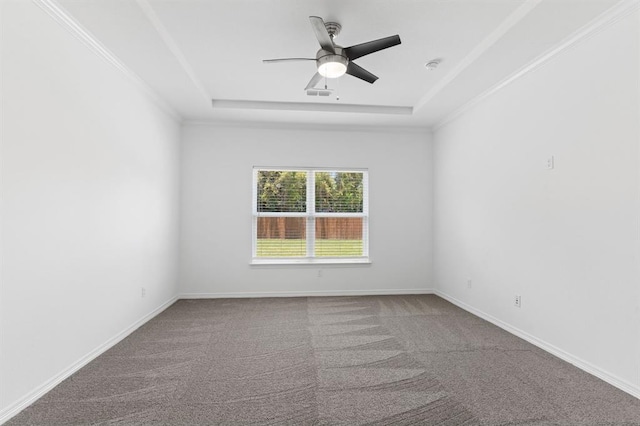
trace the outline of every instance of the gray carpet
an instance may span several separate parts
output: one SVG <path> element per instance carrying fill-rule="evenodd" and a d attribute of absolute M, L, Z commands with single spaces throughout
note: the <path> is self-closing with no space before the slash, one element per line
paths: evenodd
<path fill-rule="evenodd" d="M 640 425 L 640 401 L 433 295 L 405 296 L 191 300 L 179 301 L 12 419 L 8 425 L 97 424 L 207 424 L 412 425 Z"/>

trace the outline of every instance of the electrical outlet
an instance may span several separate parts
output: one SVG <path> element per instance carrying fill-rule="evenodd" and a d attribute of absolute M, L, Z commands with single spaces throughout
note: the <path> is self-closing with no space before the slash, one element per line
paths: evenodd
<path fill-rule="evenodd" d="M 322 269 L 318 270 L 317 275 L 318 278 L 322 278 L 323 274 L 322 270 L 320 270 Z"/>
<path fill-rule="evenodd" d="M 554 158 L 555 157 L 551 156 L 547 158 L 546 163 L 546 168 L 550 170 L 553 169 L 554 169 Z"/>
<path fill-rule="evenodd" d="M 470 289 L 472 288 L 472 281 L 473 280 L 469 279 L 467 281 L 467 288 Z"/>
<path fill-rule="evenodd" d="M 516 295 L 514 301 L 514 305 L 517 307 L 521 307 L 521 297 L 520 295 Z"/>
<path fill-rule="evenodd" d="M 141 296 L 143 299 L 146 295 L 146 290 L 143 286 L 141 289 Z"/>

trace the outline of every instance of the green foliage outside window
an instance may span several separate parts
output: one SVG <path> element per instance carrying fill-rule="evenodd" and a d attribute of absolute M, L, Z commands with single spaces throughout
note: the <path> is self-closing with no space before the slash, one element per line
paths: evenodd
<path fill-rule="evenodd" d="M 258 171 L 258 212 L 306 212 L 306 188 L 307 172 L 289 171 Z"/>
<path fill-rule="evenodd" d="M 257 192 L 258 212 L 306 212 L 306 194 L 307 172 L 301 171 L 259 171 Z M 340 212 L 344 213 L 357 212 L 363 212 L 363 173 L 355 172 L 315 172 L 315 212 Z"/>
<path fill-rule="evenodd" d="M 366 215 L 364 210 L 365 172 L 327 171 L 258 170 L 256 176 L 257 208 L 254 226 L 254 256 L 260 258 L 331 257 L 362 257 L 366 251 L 365 245 L 367 229 Z M 316 195 L 307 201 L 308 190 Z"/>
<path fill-rule="evenodd" d="M 315 186 L 316 212 L 340 212 L 344 213 L 359 212 L 363 212 L 363 173 L 353 172 L 316 172 L 315 177 Z"/>

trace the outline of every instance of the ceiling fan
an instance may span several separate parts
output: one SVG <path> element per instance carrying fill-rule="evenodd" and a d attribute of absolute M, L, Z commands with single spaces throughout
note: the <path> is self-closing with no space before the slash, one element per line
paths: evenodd
<path fill-rule="evenodd" d="M 321 47 L 316 54 L 316 58 L 288 58 L 263 60 L 264 63 L 271 63 L 295 61 L 316 61 L 317 71 L 305 88 L 306 92 L 313 91 L 315 86 L 323 77 L 330 78 L 338 78 L 346 73 L 372 84 L 379 78 L 353 62 L 357 58 L 397 45 L 401 43 L 399 35 L 391 36 L 344 48 L 334 43 L 335 37 L 340 33 L 341 25 L 335 22 L 324 22 L 321 17 L 309 16 L 311 26 Z"/>

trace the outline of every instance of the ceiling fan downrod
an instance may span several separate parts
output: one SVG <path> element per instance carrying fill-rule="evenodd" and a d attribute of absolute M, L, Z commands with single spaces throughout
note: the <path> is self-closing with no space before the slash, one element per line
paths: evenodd
<path fill-rule="evenodd" d="M 333 41 L 339 34 L 342 28 L 340 24 L 336 22 L 325 22 L 325 27 L 328 33 L 332 40 Z"/>

